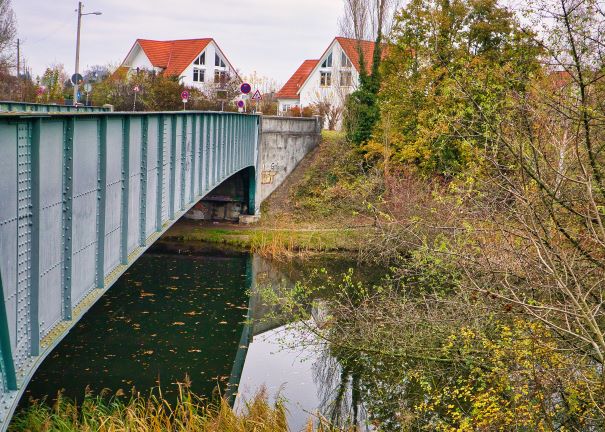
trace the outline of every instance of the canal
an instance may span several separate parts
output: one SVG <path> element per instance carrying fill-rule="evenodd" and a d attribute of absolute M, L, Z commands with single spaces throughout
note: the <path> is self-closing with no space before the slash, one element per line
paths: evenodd
<path fill-rule="evenodd" d="M 239 409 L 263 387 L 272 399 L 279 395 L 287 400 L 288 420 L 292 431 L 303 430 L 309 418 L 329 405 L 331 388 L 335 385 L 327 378 L 339 376 L 338 364 L 323 350 L 310 347 L 300 330 L 285 323 L 262 319 L 268 309 L 251 290 L 256 282 L 294 284 L 294 279 L 326 264 L 321 258 L 312 263 L 300 262 L 288 265 L 273 263 L 246 253 L 208 248 L 203 245 L 160 242 L 139 259 L 91 309 L 47 358 L 31 380 L 20 403 L 20 409 L 27 407 L 31 400 L 53 400 L 59 392 L 77 401 L 82 401 L 86 392 L 93 394 L 137 391 L 147 395 L 151 389 L 161 386 L 164 397 L 170 401 L 177 400 L 177 382 L 189 381 L 193 392 L 207 398 L 238 392 L 235 407 Z M 344 271 L 352 262 L 330 260 L 328 264 Z"/>

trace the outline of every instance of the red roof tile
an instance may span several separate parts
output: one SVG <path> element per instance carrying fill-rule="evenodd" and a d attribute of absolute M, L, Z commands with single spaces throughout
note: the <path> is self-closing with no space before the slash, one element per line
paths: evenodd
<path fill-rule="evenodd" d="M 164 69 L 164 74 L 169 75 L 180 75 L 208 45 L 214 39 L 210 38 L 204 38 L 202 39 L 176 40 L 168 41 L 158 41 L 141 39 L 137 39 L 137 42 L 141 47 L 149 59 L 153 66 Z"/>
<path fill-rule="evenodd" d="M 319 61 L 320 60 L 305 60 L 293 75 L 276 95 L 277 98 L 284 99 L 298 99 L 299 97 L 298 93 L 301 87 L 313 70 Z"/>
<path fill-rule="evenodd" d="M 341 46 L 343 50 L 358 72 L 360 69 L 359 46 L 363 54 L 365 68 L 368 73 L 371 73 L 372 64 L 375 46 L 375 42 L 362 40 L 359 40 L 341 37 L 336 37 L 336 39 Z M 386 52 L 386 45 L 383 45 L 382 58 L 384 59 Z"/>

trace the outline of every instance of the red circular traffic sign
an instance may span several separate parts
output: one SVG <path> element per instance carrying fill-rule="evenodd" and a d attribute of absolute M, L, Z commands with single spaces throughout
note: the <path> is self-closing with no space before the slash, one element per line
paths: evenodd
<path fill-rule="evenodd" d="M 240 88 L 241 92 L 244 94 L 248 94 L 251 92 L 252 88 L 250 84 L 248 83 L 243 83 Z"/>
<path fill-rule="evenodd" d="M 181 98 L 184 100 L 188 100 L 190 96 L 190 93 L 186 90 L 181 93 Z"/>

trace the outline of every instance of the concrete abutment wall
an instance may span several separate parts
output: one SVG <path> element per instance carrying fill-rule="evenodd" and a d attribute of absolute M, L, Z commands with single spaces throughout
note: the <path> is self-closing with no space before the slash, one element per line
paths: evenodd
<path fill-rule="evenodd" d="M 280 117 L 266 116 L 261 118 L 259 151 L 257 165 L 258 166 L 256 192 L 257 207 L 277 189 L 305 156 L 321 142 L 321 125 L 318 118 Z"/>
<path fill-rule="evenodd" d="M 318 118 L 279 117 L 265 116 L 260 119 L 258 152 L 257 157 L 256 170 L 251 167 L 236 174 L 222 183 L 213 190 L 188 213 L 188 218 L 214 220 L 238 220 L 240 214 L 260 215 L 260 206 L 265 199 L 269 197 L 274 190 L 278 188 L 304 157 L 320 143 L 321 137 L 321 124 Z"/>

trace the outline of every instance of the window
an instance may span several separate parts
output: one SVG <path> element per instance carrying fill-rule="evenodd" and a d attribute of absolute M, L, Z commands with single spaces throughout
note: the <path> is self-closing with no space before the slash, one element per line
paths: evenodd
<path fill-rule="evenodd" d="M 342 71 L 340 74 L 340 86 L 343 87 L 348 87 L 352 86 L 352 72 L 350 71 Z"/>
<path fill-rule="evenodd" d="M 197 60 L 194 61 L 194 65 L 205 65 L 205 52 L 195 59 Z"/>
<path fill-rule="evenodd" d="M 322 64 L 321 67 L 324 68 L 331 68 L 332 66 L 332 53 L 330 53 L 326 58 Z"/>
<path fill-rule="evenodd" d="M 289 111 L 289 110 L 291 106 L 288 104 L 284 104 L 282 107 L 282 111 L 285 112 Z"/>
<path fill-rule="evenodd" d="M 196 82 L 205 82 L 205 70 L 203 69 L 194 68 L 193 71 L 193 81 Z"/>
<path fill-rule="evenodd" d="M 322 87 L 326 87 L 331 86 L 331 76 L 332 76 L 331 72 L 321 72 L 320 75 L 320 84 Z"/>
<path fill-rule="evenodd" d="M 352 63 L 343 50 L 341 57 L 341 66 L 344 68 L 348 68 L 352 67 Z"/>
<path fill-rule="evenodd" d="M 226 67 L 225 63 L 224 62 L 216 52 L 215 55 L 215 66 L 218 67 Z"/>
<path fill-rule="evenodd" d="M 229 77 L 227 71 L 225 71 L 215 70 L 214 78 L 214 82 L 217 83 L 224 84 L 228 81 Z"/>

